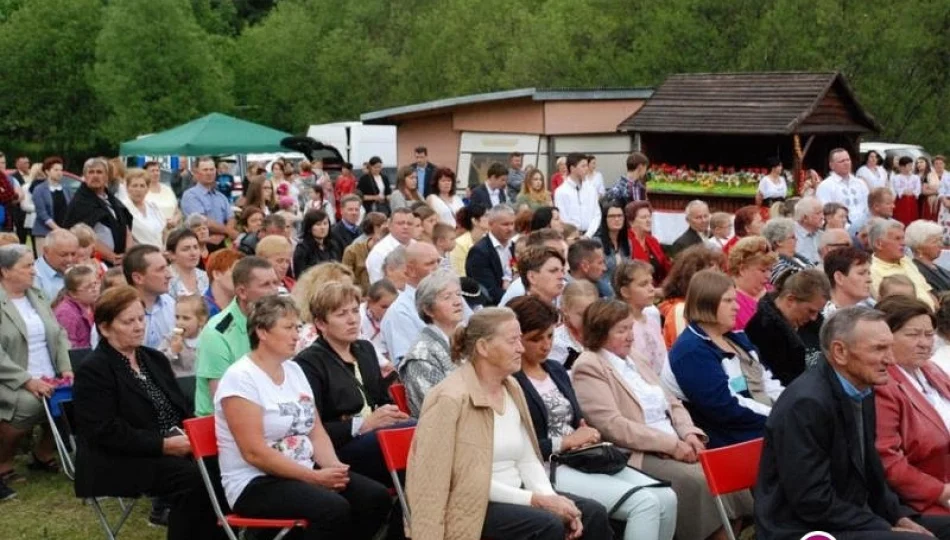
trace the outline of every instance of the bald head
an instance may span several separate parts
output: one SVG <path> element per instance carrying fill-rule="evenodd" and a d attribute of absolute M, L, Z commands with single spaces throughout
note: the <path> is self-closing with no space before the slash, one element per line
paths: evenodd
<path fill-rule="evenodd" d="M 408 284 L 415 287 L 427 276 L 438 267 L 440 261 L 440 257 L 434 245 L 427 242 L 414 242 L 406 248 L 406 279 Z"/>
<path fill-rule="evenodd" d="M 848 232 L 844 229 L 827 229 L 820 235 L 818 244 L 819 254 L 823 261 L 826 255 L 834 250 L 852 246 L 852 239 Z"/>
<path fill-rule="evenodd" d="M 43 250 L 43 257 L 49 265 L 60 274 L 64 273 L 70 267 L 75 264 L 78 252 L 79 242 L 77 238 L 73 233 L 66 229 L 57 229 L 52 231 L 47 235 Z"/>

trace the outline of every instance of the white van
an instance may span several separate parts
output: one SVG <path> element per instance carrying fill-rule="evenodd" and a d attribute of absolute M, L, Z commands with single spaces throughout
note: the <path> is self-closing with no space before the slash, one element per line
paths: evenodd
<path fill-rule="evenodd" d="M 376 155 L 382 159 L 385 173 L 391 179 L 395 178 L 397 163 L 397 143 L 396 126 L 388 125 L 365 125 L 357 121 L 312 125 L 308 128 L 307 136 L 338 149 L 346 161 L 352 163 L 354 167 L 354 174 L 359 178 L 362 165 Z"/>
<path fill-rule="evenodd" d="M 932 157 L 922 146 L 909 144 L 877 142 L 862 142 L 860 145 L 860 159 L 863 164 L 868 153 L 874 151 L 883 156 L 886 162 L 894 159 L 894 157 L 910 157 L 915 160 L 919 157 L 923 157 L 932 162 Z"/>

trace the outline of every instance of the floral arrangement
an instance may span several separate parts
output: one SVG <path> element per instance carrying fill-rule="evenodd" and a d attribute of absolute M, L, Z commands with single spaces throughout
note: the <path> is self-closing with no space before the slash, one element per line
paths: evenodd
<path fill-rule="evenodd" d="M 649 192 L 694 194 L 703 193 L 727 195 L 754 196 L 761 177 L 770 171 L 764 167 L 755 167 L 739 168 L 714 164 L 699 164 L 698 168 L 692 169 L 684 165 L 674 165 L 663 163 L 651 165 L 647 178 Z"/>

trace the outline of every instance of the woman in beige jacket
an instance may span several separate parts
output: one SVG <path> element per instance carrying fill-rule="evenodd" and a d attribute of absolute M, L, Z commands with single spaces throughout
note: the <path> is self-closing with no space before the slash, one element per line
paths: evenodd
<path fill-rule="evenodd" d="M 706 435 L 694 426 L 689 414 L 680 402 L 664 387 L 645 359 L 633 346 L 633 317 L 628 305 L 618 300 L 598 300 L 584 312 L 584 345 L 589 349 L 578 358 L 573 371 L 574 387 L 587 422 L 601 433 L 604 439 L 632 451 L 629 464 L 652 476 L 670 481 L 678 499 L 676 538 L 686 539 L 727 538 L 698 460 L 698 453 L 705 449 Z M 723 498 L 730 516 L 736 518 L 751 515 L 752 505 L 751 495 L 746 491 Z"/>
<path fill-rule="evenodd" d="M 606 509 L 591 500 L 555 494 L 545 472 L 524 397 L 519 385 L 511 376 L 520 369 L 522 351 L 520 326 L 513 312 L 506 308 L 486 308 L 473 315 L 467 326 L 459 326 L 452 340 L 452 360 L 468 359 L 465 363 L 429 392 L 425 399 L 411 450 L 407 473 L 407 496 L 411 512 L 411 539 L 416 540 L 477 540 L 481 538 L 535 538 L 539 540 L 590 539 L 611 538 Z"/>

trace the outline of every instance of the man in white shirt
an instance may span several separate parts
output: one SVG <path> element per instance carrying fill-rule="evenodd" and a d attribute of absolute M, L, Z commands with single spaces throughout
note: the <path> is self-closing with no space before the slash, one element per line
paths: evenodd
<path fill-rule="evenodd" d="M 564 182 L 556 191 L 554 197 L 554 205 L 559 210 L 561 221 L 574 225 L 585 236 L 592 237 L 596 232 L 601 222 L 601 211 L 598 198 L 598 194 L 594 185 L 584 180 L 588 172 L 588 162 L 585 155 L 577 153 L 572 153 L 567 156 L 566 161 L 568 175 Z"/>
<path fill-rule="evenodd" d="M 422 280 L 438 267 L 440 259 L 438 252 L 431 243 L 417 242 L 406 248 L 406 286 L 386 312 L 381 321 L 381 332 L 392 362 L 397 366 L 425 325 L 418 313 L 415 300 L 416 288 Z"/>
<path fill-rule="evenodd" d="M 832 171 L 830 175 L 820 183 L 816 191 L 817 198 L 824 204 L 835 202 L 842 204 L 848 208 L 851 222 L 857 224 L 863 224 L 866 220 L 868 212 L 867 200 L 868 196 L 868 189 L 866 183 L 851 173 L 852 163 L 849 152 L 842 148 L 836 148 L 829 153 L 829 167 Z"/>
<path fill-rule="evenodd" d="M 383 264 L 387 255 L 400 245 L 405 247 L 414 243 L 412 236 L 412 228 L 414 217 L 410 208 L 404 207 L 393 210 L 389 227 L 389 234 L 377 243 L 372 249 L 368 255 L 365 263 L 371 284 L 384 278 Z"/>
<path fill-rule="evenodd" d="M 819 245 L 819 237 L 824 220 L 823 204 L 817 198 L 809 196 L 801 199 L 796 205 L 794 211 L 796 240 L 797 238 L 796 252 L 816 265 L 820 263 Z"/>

